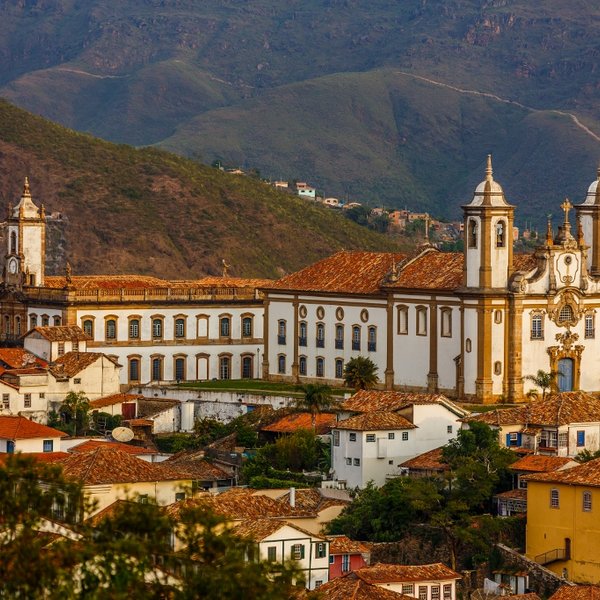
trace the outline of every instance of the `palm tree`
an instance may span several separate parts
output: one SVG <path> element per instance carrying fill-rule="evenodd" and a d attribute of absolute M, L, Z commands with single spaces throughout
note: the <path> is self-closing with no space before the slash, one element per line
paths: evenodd
<path fill-rule="evenodd" d="M 536 375 L 528 375 L 524 377 L 525 380 L 530 381 L 537 387 L 542 390 L 542 400 L 544 400 L 548 389 L 549 391 L 556 387 L 556 380 L 560 373 L 559 371 L 553 371 L 547 372 L 540 369 L 537 371 Z M 529 397 L 538 395 L 536 390 L 532 390 L 527 394 Z"/>
<path fill-rule="evenodd" d="M 334 408 L 338 405 L 337 400 L 333 397 L 331 388 L 327 385 L 318 383 L 301 385 L 298 389 L 304 392 L 304 397 L 297 399 L 295 403 L 296 407 L 301 410 L 305 410 L 311 413 L 313 432 L 316 430 L 316 421 L 317 415 L 326 410 Z"/>
<path fill-rule="evenodd" d="M 361 356 L 357 356 L 349 360 L 344 367 L 344 379 L 347 386 L 352 387 L 356 390 L 362 390 L 371 388 L 378 382 L 378 378 L 377 374 L 378 368 L 373 361 L 369 358 Z"/>

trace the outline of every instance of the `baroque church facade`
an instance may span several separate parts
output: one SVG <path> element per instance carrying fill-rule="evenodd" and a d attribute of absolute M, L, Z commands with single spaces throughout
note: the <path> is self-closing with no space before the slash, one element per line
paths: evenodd
<path fill-rule="evenodd" d="M 560 389 L 600 390 L 600 339 L 595 327 L 600 301 L 600 177 L 590 185 L 584 202 L 575 207 L 577 225 L 571 230 L 571 202 L 563 201 L 564 220 L 555 233 L 549 223 L 545 240 L 532 255 L 513 254 L 514 211 L 494 177 L 489 157 L 485 175 L 470 203 L 463 206 L 465 242 L 463 253 L 443 253 L 425 243 L 413 255 L 343 251 L 277 281 L 223 277 L 168 281 L 146 276 L 76 276 L 67 264 L 64 276 L 45 275 L 45 213 L 32 199 L 27 180 L 19 203 L 8 208 L 5 256 L 0 299 L 1 337 L 10 342 L 38 325 L 78 325 L 88 335 L 87 349 L 107 354 L 123 366 L 121 384 L 215 379 L 263 378 L 298 383 L 317 381 L 341 385 L 345 363 L 353 356 L 369 356 L 377 366 L 381 387 L 400 390 L 441 392 L 455 398 L 484 402 L 522 401 L 531 386 L 525 378 L 540 370 L 557 372 Z"/>

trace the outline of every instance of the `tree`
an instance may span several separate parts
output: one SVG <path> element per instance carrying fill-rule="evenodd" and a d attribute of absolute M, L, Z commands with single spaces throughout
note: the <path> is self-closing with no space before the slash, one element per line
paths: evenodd
<path fill-rule="evenodd" d="M 318 383 L 301 385 L 299 388 L 305 395 L 295 401 L 295 407 L 300 410 L 310 411 L 313 431 L 316 432 L 316 419 L 318 414 L 327 410 L 337 407 L 338 403 L 332 395 L 331 387 L 327 385 Z"/>
<path fill-rule="evenodd" d="M 348 209 L 344 211 L 344 215 L 349 219 L 362 226 L 367 226 L 369 222 L 371 211 L 368 207 L 362 205 L 358 205 Z"/>
<path fill-rule="evenodd" d="M 378 378 L 377 374 L 378 368 L 370 358 L 361 356 L 357 356 L 349 360 L 344 367 L 344 380 L 346 385 L 357 390 L 362 390 L 371 388 L 378 382 Z"/>
<path fill-rule="evenodd" d="M 90 403 L 84 392 L 69 392 L 62 403 L 59 409 L 59 413 L 62 421 L 68 433 L 75 436 L 82 435 L 89 429 L 89 421 Z"/>
<path fill-rule="evenodd" d="M 528 375 L 524 377 L 524 379 L 533 383 L 534 385 L 542 390 L 542 400 L 544 400 L 548 390 L 556 389 L 557 385 L 557 379 L 560 374 L 560 371 L 553 371 L 547 372 L 540 369 L 537 371 L 536 375 Z M 528 393 L 528 396 L 537 396 L 537 390 L 533 390 Z"/>

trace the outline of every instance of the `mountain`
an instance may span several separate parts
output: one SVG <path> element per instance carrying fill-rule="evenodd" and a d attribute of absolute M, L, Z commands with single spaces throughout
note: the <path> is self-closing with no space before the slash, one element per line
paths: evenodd
<path fill-rule="evenodd" d="M 0 94 L 19 105 L 68 126 L 117 142 L 163 145 L 209 163 L 219 155 L 274 175 L 279 171 L 327 186 L 326 192 L 368 195 L 386 204 L 435 207 L 434 213 L 445 214 L 448 195 L 463 196 L 478 177 L 484 153 L 493 151 L 504 180 L 525 200 L 533 191 L 530 213 L 566 194 L 581 193 L 600 154 L 599 58 L 600 6 L 589 0 L 371 0 L 291 0 L 287 2 L 234 0 L 123 0 L 117 3 L 106 0 L 11 0 L 0 4 Z M 281 102 L 292 101 L 288 120 Z M 443 187 L 432 181 L 440 179 L 450 182 Z M 479 147 L 467 146 L 476 137 Z"/>
<path fill-rule="evenodd" d="M 158 149 L 137 149 L 124 145 L 117 145 L 69 130 L 0 101 L 0 187 L 4 207 L 18 200 L 25 175 L 29 175 L 33 198 L 38 205 L 44 203 L 48 215 L 52 215 L 49 240 L 50 263 L 54 272 L 61 272 L 68 258 L 75 274 L 114 273 L 135 273 L 174 278 L 191 278 L 209 274 L 220 274 L 222 258 L 231 265 L 230 274 L 243 277 L 274 277 L 300 268 L 341 248 L 352 249 L 397 250 L 394 242 L 353 223 L 339 213 L 275 190 L 263 182 L 248 177 L 231 175 Z"/>

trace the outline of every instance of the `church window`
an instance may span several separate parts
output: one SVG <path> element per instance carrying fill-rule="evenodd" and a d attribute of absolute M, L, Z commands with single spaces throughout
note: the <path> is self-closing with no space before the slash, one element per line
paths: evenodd
<path fill-rule="evenodd" d="M 343 378 L 344 368 L 344 364 L 343 359 L 336 359 L 335 362 L 335 376 L 338 380 Z"/>
<path fill-rule="evenodd" d="M 46 327 L 49 326 L 49 316 L 47 315 L 42 315 L 42 326 Z"/>
<path fill-rule="evenodd" d="M 248 355 L 242 357 L 242 379 L 249 379 L 253 378 L 253 357 Z"/>
<path fill-rule="evenodd" d="M 285 374 L 286 372 L 286 357 L 284 354 L 280 354 L 279 356 L 278 354 L 278 373 L 281 374 Z"/>
<path fill-rule="evenodd" d="M 21 318 L 18 316 L 16 316 L 15 319 L 15 332 L 17 336 L 21 335 Z"/>
<path fill-rule="evenodd" d="M 31 314 L 29 318 L 30 320 L 30 327 L 31 329 L 38 326 L 37 325 L 38 319 L 36 314 Z"/>
<path fill-rule="evenodd" d="M 287 344 L 286 343 L 286 321 L 282 319 L 278 321 L 278 344 L 283 345 Z"/>
<path fill-rule="evenodd" d="M 500 361 L 496 361 L 494 364 L 494 374 L 497 375 L 501 375 L 502 371 L 502 364 Z"/>
<path fill-rule="evenodd" d="M 60 326 L 61 324 L 61 317 L 59 316 L 54 316 L 53 319 L 53 325 L 56 326 Z"/>
<path fill-rule="evenodd" d="M 325 327 L 323 323 L 318 323 L 316 326 L 316 347 L 320 348 L 324 348 L 325 342 Z"/>
<path fill-rule="evenodd" d="M 397 330 L 398 334 L 408 334 L 408 306 L 399 306 L 397 310 L 398 322 Z"/>
<path fill-rule="evenodd" d="M 308 346 L 307 345 L 307 324 L 304 320 L 299 323 L 299 336 L 298 345 L 304 347 Z"/>
<path fill-rule="evenodd" d="M 477 221 L 474 219 L 469 219 L 468 224 L 468 248 L 477 248 L 477 238 L 478 234 L 477 229 Z"/>
<path fill-rule="evenodd" d="M 136 382 L 140 380 L 140 360 L 137 358 L 131 358 L 129 361 L 129 381 Z"/>
<path fill-rule="evenodd" d="M 106 332 L 105 332 L 107 341 L 108 340 L 116 340 L 116 331 L 117 333 L 116 324 L 116 320 L 114 319 L 108 319 L 106 322 Z"/>
<path fill-rule="evenodd" d="M 219 337 L 231 337 L 231 320 L 229 316 L 222 316 L 219 320 Z"/>
<path fill-rule="evenodd" d="M 377 332 L 376 327 L 372 326 L 371 325 L 368 329 L 368 351 L 371 352 L 375 352 L 376 350 L 376 336 Z"/>
<path fill-rule="evenodd" d="M 175 319 L 175 337 L 177 338 L 181 338 L 185 337 L 185 319 L 183 318 L 179 318 Z"/>
<path fill-rule="evenodd" d="M 583 492 L 583 511 L 588 512 L 592 511 L 592 496 L 591 492 L 587 491 Z"/>
<path fill-rule="evenodd" d="M 360 351 L 361 347 L 361 327 L 359 326 L 353 326 L 352 329 L 352 350 L 356 350 Z"/>
<path fill-rule="evenodd" d="M 337 324 L 335 328 L 335 349 L 343 349 L 344 345 L 344 326 L 340 324 Z"/>
<path fill-rule="evenodd" d="M 559 314 L 559 322 L 564 323 L 562 322 L 567 322 L 572 321 L 574 317 L 573 310 L 571 306 L 567 304 L 561 307 Z"/>
<path fill-rule="evenodd" d="M 175 360 L 175 378 L 177 382 L 183 381 L 187 378 L 185 376 L 186 366 L 186 361 L 184 357 L 176 357 Z"/>
<path fill-rule="evenodd" d="M 151 359 L 151 367 L 152 381 L 162 381 L 163 361 L 162 357 L 155 357 Z"/>
<path fill-rule="evenodd" d="M 307 361 L 306 356 L 300 356 L 299 359 L 299 374 L 303 376 L 306 376 L 307 372 Z"/>
<path fill-rule="evenodd" d="M 251 316 L 247 316 L 242 319 L 242 337 L 248 338 L 253 336 L 253 320 Z"/>
<path fill-rule="evenodd" d="M 427 335 L 427 308 L 422 306 L 416 308 L 416 334 L 422 336 Z"/>
<path fill-rule="evenodd" d="M 496 247 L 500 248 L 505 246 L 506 242 L 506 226 L 505 221 L 501 220 L 496 223 Z"/>
<path fill-rule="evenodd" d="M 6 334 L 10 334 L 11 332 L 11 322 L 10 317 L 9 315 L 5 315 L 4 320 L 4 333 Z"/>
<path fill-rule="evenodd" d="M 153 338 L 162 338 L 163 334 L 163 322 L 162 318 L 156 318 L 152 319 L 152 334 Z"/>
<path fill-rule="evenodd" d="M 551 489 L 550 494 L 550 507 L 558 509 L 559 507 L 559 490 L 557 489 Z"/>
<path fill-rule="evenodd" d="M 440 312 L 441 316 L 441 337 L 452 337 L 452 309 L 448 307 L 443 307 Z"/>
<path fill-rule="evenodd" d="M 587 314 L 585 317 L 585 338 L 590 339 L 595 337 L 595 319 L 594 314 Z"/>
<path fill-rule="evenodd" d="M 90 319 L 87 319 L 83 321 L 83 326 L 82 328 L 85 334 L 91 337 L 93 337 L 94 322 Z"/>
<path fill-rule="evenodd" d="M 29 285 L 31 286 L 35 286 L 36 284 L 36 278 L 35 274 L 29 274 Z"/>
<path fill-rule="evenodd" d="M 535 314 L 531 318 L 531 336 L 530 336 L 532 340 L 544 340 L 543 319 L 542 315 Z"/>
<path fill-rule="evenodd" d="M 226 380 L 231 378 L 231 358 L 228 356 L 221 356 L 219 359 L 219 373 L 220 379 Z"/>
<path fill-rule="evenodd" d="M 497 324 L 501 324 L 503 319 L 503 314 L 501 310 L 495 310 L 494 313 L 494 322 Z"/>
<path fill-rule="evenodd" d="M 10 235 L 10 253 L 12 254 L 16 254 L 17 252 L 17 239 L 16 232 L 12 231 Z"/>
<path fill-rule="evenodd" d="M 140 320 L 136 318 L 129 320 L 129 338 L 132 339 L 139 339 L 140 335 Z"/>
<path fill-rule="evenodd" d="M 319 377 L 323 377 L 324 375 L 324 358 L 321 357 L 317 357 L 316 362 L 316 376 Z"/>

